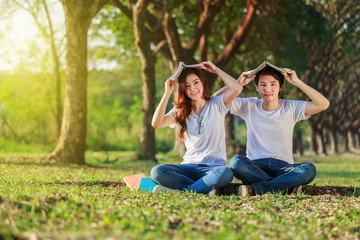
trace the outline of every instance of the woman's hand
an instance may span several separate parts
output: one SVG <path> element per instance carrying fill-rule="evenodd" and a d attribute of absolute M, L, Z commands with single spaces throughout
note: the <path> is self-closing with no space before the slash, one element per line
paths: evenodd
<path fill-rule="evenodd" d="M 167 79 L 165 83 L 165 93 L 169 93 L 170 94 L 174 91 L 175 85 L 177 81 L 177 79 L 173 80 L 171 80 Z"/>
<path fill-rule="evenodd" d="M 211 73 L 217 74 L 217 68 L 218 70 L 217 66 L 210 61 L 205 61 L 207 62 L 202 62 L 203 64 L 202 68 L 201 66 L 200 68 L 205 70 Z"/>
<path fill-rule="evenodd" d="M 249 78 L 247 76 L 254 70 L 243 72 L 237 80 L 237 81 L 241 86 L 245 86 L 246 85 L 253 80 L 256 76 L 257 75 L 253 75 L 253 76 Z"/>

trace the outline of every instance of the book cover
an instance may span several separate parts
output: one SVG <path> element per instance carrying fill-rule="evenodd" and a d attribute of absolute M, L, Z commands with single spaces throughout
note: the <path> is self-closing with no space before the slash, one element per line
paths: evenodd
<path fill-rule="evenodd" d="M 139 188 L 140 183 L 142 178 L 146 178 L 146 177 L 143 172 L 139 174 L 123 177 L 123 179 L 127 186 L 128 187 L 132 190 L 138 190 Z"/>
<path fill-rule="evenodd" d="M 139 186 L 139 190 L 146 190 L 144 191 L 148 192 L 152 191 L 155 186 L 157 186 L 157 184 L 150 178 L 142 178 Z"/>
<path fill-rule="evenodd" d="M 188 65 L 183 62 L 180 62 L 178 67 L 176 71 L 169 77 L 169 80 L 173 80 L 172 81 L 178 78 L 183 70 L 183 69 L 188 68 L 199 68 L 203 66 L 203 63 L 194 64 Z"/>
<path fill-rule="evenodd" d="M 287 71 L 279 67 L 278 67 L 275 65 L 266 60 L 264 62 L 257 67 L 254 71 L 250 73 L 247 77 L 251 77 L 267 66 L 268 66 L 280 72 L 287 73 Z"/>

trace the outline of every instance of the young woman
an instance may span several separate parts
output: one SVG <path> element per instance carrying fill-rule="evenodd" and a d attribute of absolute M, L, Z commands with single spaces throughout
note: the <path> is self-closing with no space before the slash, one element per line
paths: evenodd
<path fill-rule="evenodd" d="M 177 80 L 172 81 L 168 80 L 165 83 L 165 92 L 155 112 L 152 120 L 152 124 L 154 128 L 172 127 L 179 126 L 178 137 L 185 143 L 186 151 L 181 164 L 165 164 L 154 167 L 151 171 L 151 176 L 154 182 L 160 184 L 154 188 L 154 192 L 161 191 L 170 191 L 174 190 L 187 191 L 199 193 L 207 193 L 214 189 L 228 185 L 233 180 L 233 172 L 226 165 L 227 161 L 225 143 L 225 135 L 224 118 L 230 107 L 232 102 L 239 93 L 239 82 L 218 68 L 211 62 L 203 62 L 203 69 L 207 71 L 218 75 L 228 87 L 229 91 L 222 95 L 211 98 L 207 94 L 207 88 L 205 80 L 201 70 L 193 68 L 185 68 Z M 178 84 L 177 93 L 175 97 L 174 107 L 171 111 L 165 114 L 167 104 L 171 95 L 174 90 L 176 81 Z"/>

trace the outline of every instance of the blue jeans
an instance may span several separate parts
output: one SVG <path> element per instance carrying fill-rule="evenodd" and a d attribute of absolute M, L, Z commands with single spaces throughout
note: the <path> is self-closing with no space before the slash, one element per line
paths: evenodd
<path fill-rule="evenodd" d="M 237 155 L 232 158 L 229 165 L 231 170 L 234 172 L 234 176 L 239 179 L 245 184 L 250 185 L 254 188 L 255 192 L 260 195 L 269 192 L 288 192 L 297 186 L 310 183 L 315 177 L 316 173 L 316 169 L 314 165 L 308 162 L 297 164 L 290 164 L 284 161 L 272 158 L 257 159 L 252 161 L 246 157 Z"/>
<path fill-rule="evenodd" d="M 156 183 L 172 189 L 179 189 L 182 191 L 190 191 L 198 193 L 207 193 L 216 188 L 220 188 L 230 184 L 233 178 L 233 173 L 228 167 L 224 166 L 211 166 L 204 164 L 164 164 L 153 167 L 151 171 L 151 176 L 152 180 Z"/>

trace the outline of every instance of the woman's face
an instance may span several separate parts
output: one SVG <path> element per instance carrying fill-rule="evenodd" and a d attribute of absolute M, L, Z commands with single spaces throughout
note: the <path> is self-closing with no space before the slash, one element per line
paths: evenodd
<path fill-rule="evenodd" d="M 201 81 L 198 76 L 192 73 L 193 74 L 189 74 L 186 78 L 185 89 L 185 93 L 192 101 L 196 101 L 201 99 L 203 95 L 204 89 L 203 85 Z"/>

